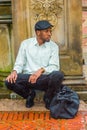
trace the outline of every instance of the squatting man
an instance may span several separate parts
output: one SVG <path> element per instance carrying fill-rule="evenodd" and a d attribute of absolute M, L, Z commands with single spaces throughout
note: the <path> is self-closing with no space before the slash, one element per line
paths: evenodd
<path fill-rule="evenodd" d="M 46 109 L 49 109 L 50 103 L 56 91 L 62 86 L 62 82 L 64 77 L 63 73 L 60 71 L 59 56 L 59 50 L 58 45 L 51 40 L 52 30 L 53 25 L 48 21 L 46 20 L 41 20 L 37 22 L 36 23 L 34 27 L 36 36 L 28 39 L 25 39 L 21 44 L 18 53 L 13 69 L 13 70 L 10 75 L 9 74 L 5 81 L 5 86 L 6 84 L 7 88 L 13 91 L 24 98 L 25 100 L 26 98 L 26 107 L 30 108 L 31 107 L 34 105 L 34 100 L 36 93 L 35 89 L 36 90 L 40 90 L 45 92 L 43 100 L 44 100 Z"/>

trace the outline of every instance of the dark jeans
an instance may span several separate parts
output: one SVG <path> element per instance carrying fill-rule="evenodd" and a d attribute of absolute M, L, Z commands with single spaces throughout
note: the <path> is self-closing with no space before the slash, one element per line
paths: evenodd
<path fill-rule="evenodd" d="M 5 81 L 5 86 L 6 84 L 7 88 L 15 92 L 24 98 L 27 98 L 28 97 L 31 90 L 38 90 L 45 91 L 46 95 L 50 98 L 52 97 L 55 92 L 56 91 L 57 91 L 59 87 L 61 87 L 62 82 L 64 77 L 63 73 L 59 71 L 53 71 L 52 73 L 48 74 L 44 74 L 42 75 L 38 78 L 36 83 L 32 84 L 29 82 L 28 81 L 28 80 L 30 76 L 30 74 L 18 74 L 18 77 L 15 83 L 11 83 L 7 81 Z"/>

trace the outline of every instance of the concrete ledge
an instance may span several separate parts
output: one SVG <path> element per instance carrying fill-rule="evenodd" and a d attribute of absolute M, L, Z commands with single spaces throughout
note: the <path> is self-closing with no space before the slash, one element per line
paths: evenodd
<path fill-rule="evenodd" d="M 0 111 L 49 111 L 49 110 L 45 108 L 45 106 L 44 102 L 39 102 L 35 101 L 35 103 L 33 107 L 31 108 L 26 108 L 25 104 L 26 102 L 26 100 L 24 99 L 19 99 L 21 100 L 17 99 L 0 99 Z M 79 112 L 80 111 L 87 111 L 87 105 L 84 101 L 80 100 Z"/>

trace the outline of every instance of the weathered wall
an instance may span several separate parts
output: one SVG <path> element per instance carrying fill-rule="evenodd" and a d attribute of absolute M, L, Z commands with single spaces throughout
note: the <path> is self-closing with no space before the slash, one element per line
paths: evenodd
<path fill-rule="evenodd" d="M 4 77 L 6 74 L 6 73 L 10 72 L 10 71 L 12 67 L 13 60 L 12 59 L 12 45 L 13 47 L 12 43 L 13 45 L 12 36 L 12 22 L 11 17 L 12 13 L 11 8 L 11 2 L 9 1 L 4 2 L 0 1 L 0 87 L 4 85 L 3 84 Z"/>
<path fill-rule="evenodd" d="M 60 1 L 52 0 L 43 0 L 45 1 L 39 0 L 27 0 L 29 1 L 21 0 L 12 0 L 13 18 L 13 26 L 15 29 L 14 28 L 15 46 L 15 50 L 17 51 L 19 46 L 20 46 L 21 41 L 27 37 L 27 38 L 35 35 L 34 32 L 34 25 L 37 20 L 44 19 L 48 19 L 54 26 L 52 39 L 60 46 L 60 53 L 61 69 L 65 74 L 66 75 L 72 75 L 70 76 L 78 75 L 82 76 L 82 51 L 81 47 L 82 41 L 82 35 L 81 31 L 82 25 L 82 15 L 81 17 L 82 11 L 82 4 L 81 0 L 72 0 L 74 1 L 68 0 L 58 0 Z M 16 51 L 15 54 L 17 53 Z M 78 19 L 77 17 L 78 15 Z"/>

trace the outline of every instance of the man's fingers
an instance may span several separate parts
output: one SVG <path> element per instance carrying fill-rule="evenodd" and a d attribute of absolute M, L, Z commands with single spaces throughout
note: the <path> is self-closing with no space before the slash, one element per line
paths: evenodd
<path fill-rule="evenodd" d="M 17 75 L 13 74 L 10 74 L 6 79 L 8 82 L 15 83 L 16 79 L 17 79 Z"/>
<path fill-rule="evenodd" d="M 14 84 L 17 78 L 17 75 L 13 75 L 13 77 L 12 77 Z"/>
<path fill-rule="evenodd" d="M 9 83 L 11 80 L 10 74 L 6 79 Z"/>
<path fill-rule="evenodd" d="M 29 82 L 34 83 L 36 83 L 37 77 L 36 75 L 32 74 L 29 79 Z"/>

